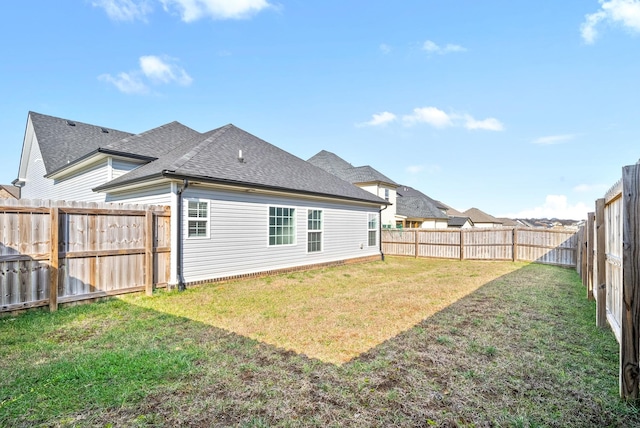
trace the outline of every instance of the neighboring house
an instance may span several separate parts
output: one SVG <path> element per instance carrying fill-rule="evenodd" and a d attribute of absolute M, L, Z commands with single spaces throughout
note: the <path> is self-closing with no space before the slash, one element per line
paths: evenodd
<path fill-rule="evenodd" d="M 457 229 L 462 229 L 473 228 L 474 224 L 469 217 L 461 216 L 450 216 L 448 219 L 448 228 Z"/>
<path fill-rule="evenodd" d="M 470 208 L 462 213 L 462 215 L 468 217 L 473 223 L 475 228 L 491 228 L 500 227 L 504 224 L 498 219 L 476 208 Z"/>
<path fill-rule="evenodd" d="M 4 198 L 5 199 L 20 199 L 20 188 L 12 185 L 0 185 L 0 199 Z"/>
<path fill-rule="evenodd" d="M 516 220 L 509 218 L 504 218 L 500 217 L 502 218 L 497 218 L 502 224 L 502 226 L 507 227 L 518 227 L 522 226 L 522 224 Z"/>
<path fill-rule="evenodd" d="M 201 134 L 175 121 L 139 134 L 134 134 L 30 112 L 28 116 L 18 177 L 13 184 L 22 188 L 22 198 L 57 199 L 167 205 L 171 207 L 171 285 L 201 282 L 234 276 L 361 258 L 380 257 L 380 209 L 390 203 L 232 125 L 228 125 Z"/>
<path fill-rule="evenodd" d="M 447 228 L 448 224 L 448 217 L 446 213 L 447 206 L 429 197 L 423 193 L 409 186 L 402 185 L 397 188 L 397 195 L 396 216 L 400 218 L 396 222 L 396 226 L 414 228 Z"/>
<path fill-rule="evenodd" d="M 349 182 L 387 201 L 390 205 L 383 209 L 382 214 L 382 223 L 383 227 L 395 227 L 397 219 L 396 197 L 397 199 L 396 191 L 399 185 L 386 176 L 370 166 L 365 166 L 355 167 L 348 162 L 333 153 L 323 150 L 307 160 L 308 162 L 341 179 Z"/>

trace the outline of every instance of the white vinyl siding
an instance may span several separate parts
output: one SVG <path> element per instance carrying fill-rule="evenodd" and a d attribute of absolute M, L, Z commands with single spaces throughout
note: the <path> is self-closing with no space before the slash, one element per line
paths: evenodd
<path fill-rule="evenodd" d="M 210 237 L 206 239 L 185 239 L 183 250 L 183 261 L 185 282 L 198 281 L 312 264 L 343 260 L 380 254 L 378 248 L 367 246 L 368 234 L 367 223 L 362 221 L 363 214 L 367 218 L 368 212 L 377 215 L 378 208 L 338 202 L 334 203 L 292 198 L 269 196 L 254 193 L 208 190 L 194 185 L 185 190 L 185 198 L 209 200 Z M 299 213 L 305 213 L 310 209 L 322 210 L 323 230 L 323 247 L 321 252 L 307 253 L 307 215 L 295 215 L 295 244 L 269 246 L 269 207 L 284 207 L 293 208 Z M 187 228 L 186 206 L 182 227 Z"/>
<path fill-rule="evenodd" d="M 104 184 L 107 180 L 108 163 L 106 159 L 101 160 L 101 161 L 87 167 L 61 180 L 52 180 L 55 184 L 55 199 L 90 202 L 105 202 L 105 194 L 94 192 L 90 189 Z"/>
<path fill-rule="evenodd" d="M 145 187 L 130 191 L 114 193 L 108 193 L 106 196 L 106 202 L 130 203 L 137 204 L 160 205 L 170 206 L 172 201 L 171 198 L 171 188 L 169 183 L 168 183 L 158 185 Z"/>
<path fill-rule="evenodd" d="M 26 199 L 55 199 L 54 192 L 53 180 L 44 178 L 46 171 L 45 167 L 36 137 L 33 133 L 28 162 L 26 167 L 25 184 L 21 191 L 21 198 Z"/>
<path fill-rule="evenodd" d="M 115 179 L 125 174 L 142 165 L 144 165 L 138 162 L 133 162 L 127 161 L 120 159 L 113 159 L 112 164 L 112 179 Z"/>

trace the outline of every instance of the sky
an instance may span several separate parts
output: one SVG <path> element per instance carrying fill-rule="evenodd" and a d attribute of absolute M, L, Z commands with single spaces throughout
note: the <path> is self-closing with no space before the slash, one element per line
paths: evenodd
<path fill-rule="evenodd" d="M 5 4 L 0 23 L 0 184 L 10 184 L 17 176 L 28 111 L 136 133 L 176 120 L 202 133 L 231 123 L 305 160 L 325 149 L 357 166 L 370 165 L 399 184 L 409 185 L 460 211 L 474 207 L 498 217 L 539 217 L 581 219 L 594 209 L 596 200 L 620 179 L 623 166 L 637 163 L 640 156 L 640 0 L 404 0 L 399 2 L 350 0 L 27 0 Z"/>

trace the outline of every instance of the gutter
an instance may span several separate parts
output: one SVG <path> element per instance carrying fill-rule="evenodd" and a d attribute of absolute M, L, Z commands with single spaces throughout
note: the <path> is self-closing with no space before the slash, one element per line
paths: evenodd
<path fill-rule="evenodd" d="M 178 282 L 177 286 L 179 291 L 184 291 L 186 287 L 183 274 L 183 193 L 189 186 L 189 180 L 184 177 L 182 187 L 178 189 L 177 212 L 177 240 L 178 238 L 177 247 L 177 276 Z"/>
<path fill-rule="evenodd" d="M 384 254 L 382 248 L 382 211 L 388 208 L 389 205 L 385 205 L 384 207 L 379 209 L 379 249 L 382 259 L 383 262 L 384 260 Z"/>

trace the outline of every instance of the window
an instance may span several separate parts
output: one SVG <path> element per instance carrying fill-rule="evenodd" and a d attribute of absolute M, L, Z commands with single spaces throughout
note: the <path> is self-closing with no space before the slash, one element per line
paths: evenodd
<path fill-rule="evenodd" d="M 209 230 L 208 226 L 209 220 L 209 201 L 188 200 L 188 238 L 205 238 L 209 236 Z"/>
<path fill-rule="evenodd" d="M 390 197 L 390 192 L 388 188 L 385 188 L 384 191 L 384 199 L 387 201 L 389 201 Z"/>
<path fill-rule="evenodd" d="M 322 251 L 322 210 L 309 210 L 308 213 L 308 252 L 317 252 Z"/>
<path fill-rule="evenodd" d="M 269 207 L 269 245 L 289 245 L 295 243 L 295 220 L 294 216 L 295 210 L 294 208 L 275 207 Z"/>
<path fill-rule="evenodd" d="M 376 246 L 377 242 L 378 226 L 377 228 L 378 219 L 378 215 L 373 213 L 368 213 L 368 246 Z"/>

